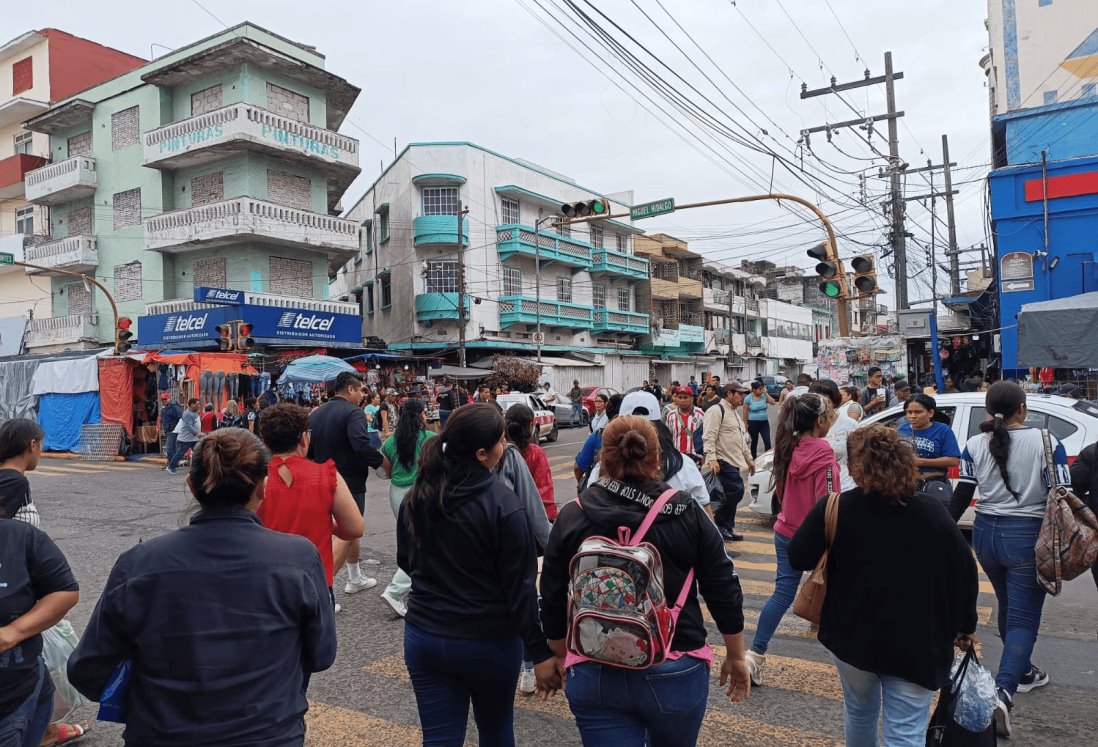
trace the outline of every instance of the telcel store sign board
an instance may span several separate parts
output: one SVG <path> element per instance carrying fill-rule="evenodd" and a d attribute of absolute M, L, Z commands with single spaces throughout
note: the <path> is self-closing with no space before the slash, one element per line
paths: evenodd
<path fill-rule="evenodd" d="M 194 301 L 198 302 L 231 305 L 236 305 L 244 303 L 245 297 L 244 291 L 209 287 L 194 287 Z"/>
<path fill-rule="evenodd" d="M 148 346 L 181 344 L 196 347 L 213 347 L 216 342 L 218 325 L 231 320 L 240 320 L 253 324 L 252 337 L 258 341 L 279 344 L 325 343 L 330 344 L 346 343 L 356 345 L 361 344 L 361 318 L 356 315 L 307 310 L 241 304 L 233 306 L 227 305 L 175 313 L 139 317 L 139 337 L 141 345 Z"/>

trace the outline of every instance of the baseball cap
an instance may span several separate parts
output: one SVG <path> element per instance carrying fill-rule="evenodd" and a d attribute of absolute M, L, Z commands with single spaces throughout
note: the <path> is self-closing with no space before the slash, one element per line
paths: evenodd
<path fill-rule="evenodd" d="M 385 391 L 386 395 L 394 395 L 398 394 L 397 390 L 394 388 L 389 388 Z"/>
<path fill-rule="evenodd" d="M 164 392 L 160 395 L 161 399 L 166 401 L 170 399 L 170 395 L 168 392 Z"/>
<path fill-rule="evenodd" d="M 732 379 L 723 385 L 724 394 L 725 393 L 733 391 L 745 393 L 750 392 L 750 388 L 746 386 L 736 379 Z"/>
<path fill-rule="evenodd" d="M 619 412 L 620 416 L 634 415 L 654 421 L 661 420 L 661 408 L 654 395 L 648 392 L 640 391 L 635 391 L 628 394 L 623 398 Z"/>
<path fill-rule="evenodd" d="M 678 387 L 673 394 L 686 394 L 692 396 L 694 395 L 693 390 L 688 386 L 683 385 Z"/>

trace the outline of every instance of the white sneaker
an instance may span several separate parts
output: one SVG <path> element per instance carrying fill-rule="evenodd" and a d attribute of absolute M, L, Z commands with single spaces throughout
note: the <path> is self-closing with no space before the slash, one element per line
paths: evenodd
<path fill-rule="evenodd" d="M 389 595 L 388 592 L 384 592 L 381 597 L 392 609 L 399 617 L 404 618 L 407 612 L 407 607 L 404 601 L 396 597 Z"/>
<path fill-rule="evenodd" d="M 334 614 L 338 614 L 342 611 L 342 607 L 339 603 L 335 603 L 334 606 Z"/>
<path fill-rule="evenodd" d="M 348 580 L 344 588 L 344 592 L 348 594 L 353 594 L 363 590 L 371 588 L 377 585 L 377 579 L 369 577 L 362 576 L 355 580 Z"/>
<path fill-rule="evenodd" d="M 765 662 L 765 656 L 757 653 L 749 649 L 745 655 L 746 662 L 749 672 L 749 674 L 752 685 L 757 687 L 762 685 L 762 673 Z"/>
<path fill-rule="evenodd" d="M 532 695 L 536 689 L 536 679 L 533 669 L 522 668 L 519 680 L 519 691 L 525 695 Z"/>

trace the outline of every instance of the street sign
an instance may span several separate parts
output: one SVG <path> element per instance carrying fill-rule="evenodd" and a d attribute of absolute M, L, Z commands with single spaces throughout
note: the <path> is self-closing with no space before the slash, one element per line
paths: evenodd
<path fill-rule="evenodd" d="M 9 265 L 14 264 L 15 259 L 14 254 L 8 253 L 0 252 L 0 265 Z"/>
<path fill-rule="evenodd" d="M 675 205 L 673 197 L 643 204 L 631 207 L 630 211 L 631 219 L 636 220 L 658 216 L 671 213 L 675 211 Z"/>
<path fill-rule="evenodd" d="M 534 344 L 539 345 L 543 344 L 545 340 L 545 335 L 541 332 L 535 332 L 532 336 L 532 340 Z"/>
<path fill-rule="evenodd" d="M 1034 285 L 1033 254 L 1023 251 L 1012 251 L 1004 254 L 1001 259 L 1000 266 L 1000 280 L 1002 292 L 1016 292 L 1033 291 Z"/>
<path fill-rule="evenodd" d="M 1034 281 L 1032 277 L 1027 279 L 1014 281 L 1006 281 L 1002 283 L 1002 292 L 1017 292 L 1030 291 L 1034 290 Z"/>

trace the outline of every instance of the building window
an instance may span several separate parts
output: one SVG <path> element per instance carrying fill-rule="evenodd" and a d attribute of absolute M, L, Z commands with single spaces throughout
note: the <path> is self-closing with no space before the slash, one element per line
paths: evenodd
<path fill-rule="evenodd" d="M 558 234 L 562 236 L 568 237 L 572 237 L 572 229 L 570 224 L 561 224 L 557 229 Z M 566 219 L 562 216 L 556 216 L 554 222 L 559 221 L 563 221 Z"/>
<path fill-rule="evenodd" d="M 502 276 L 503 284 L 503 291 L 502 295 L 507 297 L 514 296 L 522 296 L 522 275 L 520 270 L 516 268 L 504 267 Z"/>
<path fill-rule="evenodd" d="M 389 214 L 387 209 L 378 214 L 379 218 L 379 228 L 378 237 L 379 243 L 384 243 L 390 239 L 389 222 Z"/>
<path fill-rule="evenodd" d="M 91 131 L 68 138 L 67 145 L 68 157 L 85 156 L 91 156 Z"/>
<path fill-rule="evenodd" d="M 422 190 L 422 214 L 426 216 L 431 215 L 456 215 L 458 204 L 458 189 L 454 187 L 427 187 Z"/>
<path fill-rule="evenodd" d="M 142 211 L 141 204 L 141 190 L 139 188 L 113 194 L 114 227 L 116 230 L 129 226 L 141 224 Z"/>
<path fill-rule="evenodd" d="M 139 142 L 139 107 L 135 106 L 113 114 L 111 118 L 112 149 L 116 151 Z"/>
<path fill-rule="evenodd" d="M 297 176 L 283 172 L 269 169 L 267 173 L 267 180 L 268 200 L 277 204 L 309 211 L 312 206 L 312 184 L 309 178 Z"/>
<path fill-rule="evenodd" d="M 266 86 L 267 98 L 267 110 L 301 121 L 309 121 L 309 101 L 307 97 L 268 82 Z"/>
<path fill-rule="evenodd" d="M 33 87 L 33 61 L 31 57 L 27 57 L 12 64 L 12 91 L 13 95 L 29 90 Z"/>
<path fill-rule="evenodd" d="M 83 315 L 90 314 L 92 310 L 91 297 L 91 290 L 81 282 L 77 282 L 65 286 L 61 291 L 68 295 L 68 313 L 71 315 Z"/>
<path fill-rule="evenodd" d="M 390 308 L 392 304 L 391 283 L 391 276 L 389 272 L 384 272 L 379 276 L 380 292 L 380 305 L 382 309 Z"/>
<path fill-rule="evenodd" d="M 502 212 L 502 220 L 503 224 L 520 224 L 520 203 L 516 200 L 506 198 L 502 198 L 501 202 Z"/>
<path fill-rule="evenodd" d="M 191 183 L 191 202 L 193 207 L 221 201 L 224 199 L 223 172 L 220 171 L 192 178 Z"/>
<path fill-rule="evenodd" d="M 618 309 L 622 311 L 631 311 L 631 297 L 630 290 L 626 288 L 618 288 Z"/>
<path fill-rule="evenodd" d="M 593 225 L 590 226 L 590 243 L 595 247 L 600 248 L 604 248 L 604 230 L 601 226 Z"/>
<path fill-rule="evenodd" d="M 270 292 L 282 295 L 313 299 L 313 267 L 312 262 L 271 256 L 269 260 L 269 284 Z"/>
<path fill-rule="evenodd" d="M 31 154 L 33 145 L 33 134 L 30 132 L 19 132 L 14 137 L 14 154 Z"/>
<path fill-rule="evenodd" d="M 572 302 L 572 280 L 569 278 L 559 277 L 556 284 L 557 294 L 557 300 L 561 302 Z"/>
<path fill-rule="evenodd" d="M 367 222 L 361 225 L 359 232 L 360 253 L 368 255 L 373 252 L 373 235 L 371 222 Z"/>
<path fill-rule="evenodd" d="M 592 286 L 592 304 L 594 309 L 606 309 L 606 285 L 597 284 Z"/>
<path fill-rule="evenodd" d="M 1096 94 L 1096 83 L 1084 83 L 1081 88 L 1081 97 L 1086 98 L 1094 97 Z"/>
<path fill-rule="evenodd" d="M 616 242 L 617 250 L 619 251 L 628 253 L 630 248 L 629 236 L 624 234 L 616 234 Z"/>
<path fill-rule="evenodd" d="M 365 296 L 366 312 L 371 315 L 375 312 L 374 297 L 374 287 L 372 283 L 366 285 L 365 290 Z"/>
<path fill-rule="evenodd" d="M 67 215 L 68 227 L 68 236 L 91 235 L 94 233 L 93 226 L 93 207 L 87 205 L 87 207 L 71 210 Z"/>
<path fill-rule="evenodd" d="M 142 298 L 142 264 L 138 260 L 124 265 L 114 266 L 114 296 L 116 301 L 134 301 Z"/>
<path fill-rule="evenodd" d="M 192 279 L 195 287 L 206 287 L 223 288 L 227 287 L 227 267 L 226 258 L 222 257 L 208 258 L 195 260 L 192 266 Z"/>
<path fill-rule="evenodd" d="M 223 107 L 222 89 L 222 85 L 218 84 L 191 94 L 191 116 L 197 116 Z"/>
<path fill-rule="evenodd" d="M 433 260 L 428 262 L 425 277 L 426 293 L 456 293 L 458 289 L 458 262 L 453 260 Z"/>
<path fill-rule="evenodd" d="M 34 231 L 34 205 L 28 205 L 21 208 L 16 209 L 15 213 L 16 221 L 16 234 L 33 235 Z"/>

